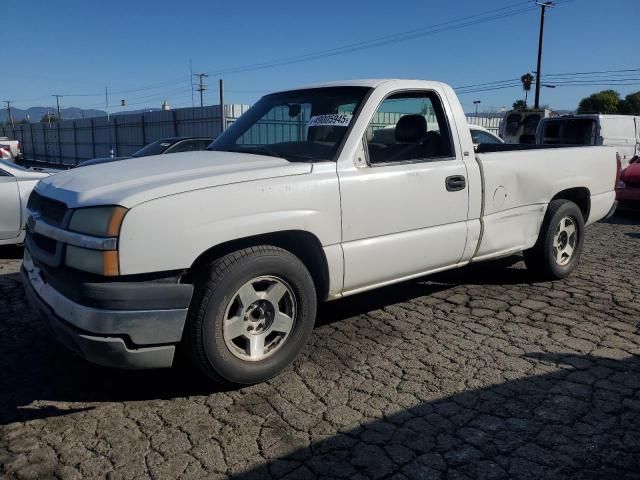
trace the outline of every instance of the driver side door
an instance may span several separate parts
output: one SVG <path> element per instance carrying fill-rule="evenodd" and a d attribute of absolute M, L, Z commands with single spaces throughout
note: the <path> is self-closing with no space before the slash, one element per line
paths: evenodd
<path fill-rule="evenodd" d="M 388 95 L 379 105 L 369 124 L 362 146 L 367 161 L 365 165 L 344 165 L 338 168 L 342 206 L 342 221 L 344 264 L 344 292 L 349 293 L 415 276 L 454 265 L 462 258 L 466 243 L 469 188 L 466 179 L 466 168 L 461 155 L 457 156 L 442 100 L 435 91 L 410 91 Z"/>

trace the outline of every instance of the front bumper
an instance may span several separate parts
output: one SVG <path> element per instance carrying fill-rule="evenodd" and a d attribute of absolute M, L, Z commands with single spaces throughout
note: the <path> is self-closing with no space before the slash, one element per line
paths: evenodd
<path fill-rule="evenodd" d="M 43 319 L 53 335 L 58 341 L 90 362 L 102 365 L 128 369 L 166 368 L 172 365 L 176 347 L 181 338 L 187 314 L 188 301 L 182 308 L 128 309 L 108 309 L 86 306 L 63 295 L 48 282 L 39 267 L 35 265 L 26 249 L 22 272 L 26 293 L 30 305 Z M 135 299 L 135 287 L 128 284 L 134 291 L 130 298 Z M 145 287 L 145 282 L 141 282 L 141 288 Z M 181 285 L 177 288 L 185 288 Z"/>

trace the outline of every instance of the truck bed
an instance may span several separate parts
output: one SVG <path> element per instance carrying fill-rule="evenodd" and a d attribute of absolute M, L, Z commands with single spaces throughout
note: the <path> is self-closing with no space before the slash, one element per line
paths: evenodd
<path fill-rule="evenodd" d="M 574 195 L 581 195 L 589 198 L 589 210 L 584 212 L 586 225 L 605 217 L 615 199 L 614 186 L 616 175 L 615 153 L 610 147 L 583 147 L 535 145 L 498 145 L 499 149 L 489 152 L 478 152 L 476 158 L 480 167 L 484 188 L 482 195 L 482 238 L 475 256 L 476 260 L 503 254 L 507 254 L 531 248 L 535 244 L 548 203 L 559 192 L 571 191 Z"/>

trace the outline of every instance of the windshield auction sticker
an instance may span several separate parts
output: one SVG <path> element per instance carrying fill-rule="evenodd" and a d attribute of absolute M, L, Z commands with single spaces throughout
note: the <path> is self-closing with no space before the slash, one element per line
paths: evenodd
<path fill-rule="evenodd" d="M 312 116 L 309 120 L 308 127 L 329 126 L 338 126 L 347 127 L 349 124 L 353 116 L 352 114 L 328 114 L 326 115 L 322 115 Z"/>

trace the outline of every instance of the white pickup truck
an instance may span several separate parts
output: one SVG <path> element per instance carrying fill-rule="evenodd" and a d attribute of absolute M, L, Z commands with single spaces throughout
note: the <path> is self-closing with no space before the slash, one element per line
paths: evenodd
<path fill-rule="evenodd" d="M 511 145 L 474 146 L 461 105 L 451 87 L 439 82 L 404 80 L 367 80 L 326 84 L 266 95 L 211 144 L 208 151 L 140 158 L 68 171 L 40 181 L 31 197 L 23 270 L 29 301 L 42 315 L 56 338 L 90 362 L 125 368 L 171 367 L 177 347 L 184 347 L 194 364 L 212 379 L 244 384 L 263 381 L 277 374 L 294 360 L 312 333 L 318 303 L 466 264 L 524 252 L 527 268 L 550 279 L 564 278 L 576 267 L 583 247 L 585 226 L 604 218 L 615 208 L 616 151 L 605 147 L 551 148 Z M 379 128 L 393 131 L 384 135 L 373 135 Z"/>

